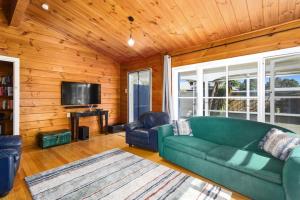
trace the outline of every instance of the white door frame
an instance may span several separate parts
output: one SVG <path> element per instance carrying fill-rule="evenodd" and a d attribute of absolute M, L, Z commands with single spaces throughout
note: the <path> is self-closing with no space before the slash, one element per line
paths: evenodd
<path fill-rule="evenodd" d="M 198 100 L 197 98 L 198 104 L 197 115 L 203 115 L 203 91 L 202 93 L 203 88 L 202 84 L 203 80 L 202 78 L 203 70 L 204 69 L 214 68 L 223 66 L 227 68 L 229 65 L 233 65 L 246 63 L 257 62 L 258 64 L 258 100 L 258 112 L 257 110 L 258 119 L 256 120 L 264 122 L 265 120 L 264 110 L 265 108 L 264 101 L 265 103 L 265 95 L 264 97 L 265 91 L 264 85 L 265 79 L 265 58 L 281 57 L 285 55 L 294 55 L 300 53 L 300 46 L 295 47 L 278 50 L 248 55 L 230 58 L 206 62 L 187 65 L 173 68 L 172 71 L 172 88 L 174 107 L 174 118 L 178 120 L 178 75 L 180 72 L 191 71 L 197 71 L 197 79 L 198 83 L 202 83 L 197 87 L 198 93 Z M 225 71 L 228 72 L 228 70 Z"/>
<path fill-rule="evenodd" d="M 3 61 L 13 63 L 13 135 L 20 135 L 20 59 L 18 58 L 13 57 L 3 56 L 0 55 L 0 61 Z"/>

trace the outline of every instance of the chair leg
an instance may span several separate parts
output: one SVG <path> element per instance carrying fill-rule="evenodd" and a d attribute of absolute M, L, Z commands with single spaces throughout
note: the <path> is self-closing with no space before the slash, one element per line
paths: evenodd
<path fill-rule="evenodd" d="M 132 147 L 134 145 L 130 144 L 129 143 L 129 147 Z"/>

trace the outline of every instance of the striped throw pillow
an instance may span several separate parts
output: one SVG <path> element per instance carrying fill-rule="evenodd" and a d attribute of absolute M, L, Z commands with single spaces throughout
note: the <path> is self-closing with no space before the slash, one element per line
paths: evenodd
<path fill-rule="evenodd" d="M 291 152 L 296 146 L 300 145 L 300 138 L 296 135 L 295 134 L 287 133 L 275 128 L 272 128 L 260 142 L 259 147 L 266 152 L 270 153 L 272 155 L 277 158 L 281 160 L 286 160 Z"/>
<path fill-rule="evenodd" d="M 179 120 L 174 120 L 172 124 L 173 125 L 173 129 L 174 135 L 183 135 L 194 136 L 192 135 L 192 131 L 191 129 L 188 121 L 186 120 L 182 120 L 183 119 Z"/>

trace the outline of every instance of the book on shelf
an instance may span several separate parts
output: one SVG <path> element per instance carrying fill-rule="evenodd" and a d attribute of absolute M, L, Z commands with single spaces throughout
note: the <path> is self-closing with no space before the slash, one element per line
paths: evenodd
<path fill-rule="evenodd" d="M 0 79 L 0 96 L 13 96 L 12 78 L 11 76 L 1 76 Z"/>
<path fill-rule="evenodd" d="M 12 77 L 10 76 L 1 76 L 0 79 L 1 84 L 4 85 L 11 85 L 12 83 Z"/>
<path fill-rule="evenodd" d="M 0 100 L 0 109 L 5 110 L 9 110 L 13 109 L 13 100 Z"/>

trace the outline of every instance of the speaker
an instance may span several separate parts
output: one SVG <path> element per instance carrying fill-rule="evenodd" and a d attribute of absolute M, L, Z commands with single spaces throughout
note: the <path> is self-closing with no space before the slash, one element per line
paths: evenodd
<path fill-rule="evenodd" d="M 124 126 L 126 125 L 122 124 L 114 124 L 116 125 L 112 125 L 108 126 L 108 132 L 111 133 L 115 133 L 119 132 L 124 131 Z"/>
<path fill-rule="evenodd" d="M 85 140 L 89 139 L 89 127 L 85 126 L 80 126 L 79 129 L 79 133 L 78 138 L 81 140 Z"/>

